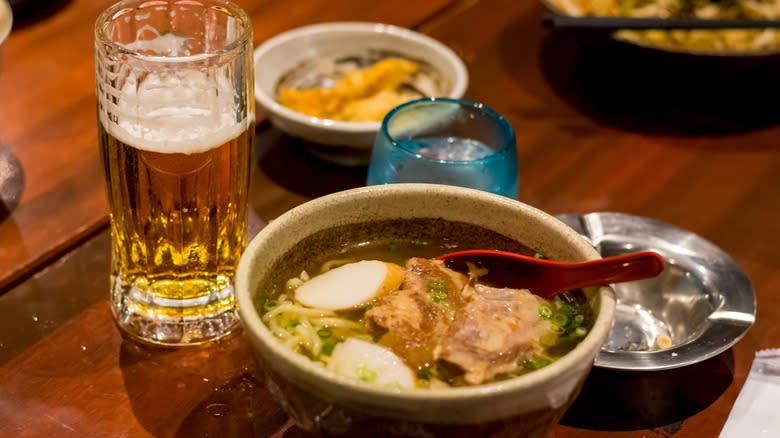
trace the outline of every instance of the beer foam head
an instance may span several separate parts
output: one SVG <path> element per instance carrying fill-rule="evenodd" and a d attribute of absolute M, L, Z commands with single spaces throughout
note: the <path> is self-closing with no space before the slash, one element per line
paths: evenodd
<path fill-rule="evenodd" d="M 123 142 L 144 150 L 165 153 L 198 153 L 220 146 L 242 133 L 254 117 L 240 100 L 239 94 L 242 84 L 236 84 L 230 74 L 231 68 L 212 66 L 189 70 L 174 68 L 178 63 L 168 60 L 164 67 L 152 72 L 129 63 L 120 65 L 114 81 L 119 86 L 112 88 L 106 83 L 106 90 L 100 94 L 100 119 L 107 132 Z M 172 44 L 172 41 L 150 41 L 152 45 Z"/>

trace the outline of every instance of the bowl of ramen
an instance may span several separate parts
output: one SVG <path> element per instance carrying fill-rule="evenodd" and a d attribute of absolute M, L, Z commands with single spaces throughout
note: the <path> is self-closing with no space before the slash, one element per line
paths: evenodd
<path fill-rule="evenodd" d="M 456 271 L 434 257 L 461 249 L 488 248 L 506 250 L 564 261 L 583 261 L 600 257 L 584 238 L 555 218 L 526 204 L 490 193 L 460 187 L 424 184 L 393 184 L 354 189 L 318 198 L 291 210 L 270 223 L 250 242 L 237 270 L 236 293 L 241 320 L 269 389 L 302 428 L 324 436 L 542 436 L 563 414 L 576 397 L 612 325 L 616 308 L 612 288 L 602 287 L 570 291 L 548 302 L 526 290 L 508 289 L 481 281 L 484 267 L 470 265 L 466 271 Z"/>
<path fill-rule="evenodd" d="M 780 18 L 780 0 L 736 0 L 730 1 L 708 0 L 543 0 L 549 9 L 556 13 L 574 17 L 620 17 L 644 19 L 662 19 L 677 18 L 707 20 L 714 24 L 720 20 L 724 23 L 723 28 L 718 28 L 711 24 L 712 28 L 685 29 L 623 29 L 616 31 L 613 35 L 617 40 L 644 47 L 672 52 L 700 55 L 733 56 L 760 56 L 780 53 L 780 30 L 773 28 L 727 28 L 734 23 L 747 23 L 751 20 L 773 21 Z"/>
<path fill-rule="evenodd" d="M 267 112 L 272 123 L 286 133 L 322 145 L 369 150 L 383 117 L 390 109 L 404 102 L 427 96 L 461 98 L 467 88 L 468 74 L 463 62 L 451 49 L 434 39 L 412 30 L 386 24 L 357 22 L 340 22 L 306 26 L 282 33 L 266 41 L 254 51 L 256 100 Z"/>

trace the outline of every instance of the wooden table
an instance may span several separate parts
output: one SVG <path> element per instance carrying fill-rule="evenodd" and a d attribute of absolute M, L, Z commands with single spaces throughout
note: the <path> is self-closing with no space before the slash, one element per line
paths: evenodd
<path fill-rule="evenodd" d="M 755 286 L 759 308 L 756 325 L 731 350 L 700 364 L 667 372 L 625 373 L 594 369 L 578 401 L 549 435 L 557 437 L 717 436 L 747 376 L 756 350 L 779 346 L 780 237 L 780 97 L 778 57 L 737 59 L 699 58 L 657 52 L 617 43 L 604 34 L 546 30 L 541 24 L 542 6 L 535 1 L 495 0 L 360 1 L 356 0 L 237 0 L 253 16 L 255 45 L 282 31 L 314 22 L 349 20 L 380 21 L 420 30 L 452 47 L 468 65 L 471 83 L 465 97 L 486 103 L 507 117 L 516 130 L 521 179 L 519 199 L 553 214 L 616 211 L 655 218 L 695 232 L 727 251 L 744 269 Z M 109 243 L 107 209 L 96 139 L 92 26 L 97 15 L 111 1 L 61 0 L 29 17 L 20 17 L 4 47 L 0 69 L 0 142 L 18 156 L 26 178 L 20 205 L 0 211 L 0 437 L 94 437 L 305 436 L 270 398 L 241 334 L 205 348 L 152 351 L 123 340 L 114 324 L 108 306 Z M 262 222 L 314 197 L 364 184 L 365 168 L 343 168 L 312 159 L 298 143 L 266 123 L 258 123 L 251 207 Z"/>

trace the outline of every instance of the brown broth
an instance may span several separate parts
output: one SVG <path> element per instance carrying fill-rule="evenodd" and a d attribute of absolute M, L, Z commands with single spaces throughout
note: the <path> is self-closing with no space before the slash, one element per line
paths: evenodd
<path fill-rule="evenodd" d="M 273 264 L 270 275 L 261 281 L 256 298 L 257 309 L 262 313 L 262 306 L 265 299 L 277 297 L 283 292 L 285 283 L 289 278 L 296 277 L 304 270 L 311 275 L 318 273 L 322 264 L 330 260 L 347 258 L 364 259 L 372 258 L 402 265 L 410 257 L 434 257 L 459 250 L 474 249 L 495 249 L 515 252 L 533 256 L 534 250 L 497 232 L 466 223 L 449 221 L 439 218 L 420 218 L 416 219 L 394 219 L 339 226 L 320 231 L 303 239 L 282 257 Z"/>
<path fill-rule="evenodd" d="M 493 249 L 509 251 L 532 256 L 536 251 L 499 233 L 466 223 L 446 221 L 439 218 L 424 218 L 420 219 L 387 220 L 335 227 L 314 234 L 303 239 L 274 264 L 270 275 L 261 282 L 256 299 L 258 312 L 263 313 L 263 305 L 266 300 L 276 298 L 284 292 L 287 280 L 299 276 L 304 270 L 312 277 L 320 274 L 324 263 L 344 264 L 364 260 L 379 260 L 405 266 L 407 260 L 412 257 L 433 258 L 451 252 L 470 249 Z M 534 364 L 520 364 L 515 372 L 496 375 L 495 380 L 509 378 L 532 371 L 553 361 L 570 351 L 582 339 L 566 336 L 568 332 L 558 337 L 559 342 L 546 348 L 546 358 Z M 575 312 L 584 318 L 580 326 L 589 331 L 592 325 L 593 314 L 583 292 L 578 290 L 561 294 L 561 302 L 573 308 Z M 437 369 L 417 367 L 418 378 L 428 379 L 434 371 L 437 378 L 457 387 L 465 384 L 456 369 L 441 363 Z M 374 341 L 382 340 L 382 344 L 389 347 L 393 341 L 392 336 L 384 336 L 385 330 L 366 324 Z M 342 317 L 357 321 L 363 321 L 365 309 L 340 313 Z M 409 338 L 398 342 L 413 342 Z"/>

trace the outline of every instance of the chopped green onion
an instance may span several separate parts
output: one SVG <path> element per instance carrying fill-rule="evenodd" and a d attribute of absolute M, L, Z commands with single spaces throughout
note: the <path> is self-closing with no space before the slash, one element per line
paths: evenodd
<path fill-rule="evenodd" d="M 369 310 L 374 308 L 375 306 L 376 308 L 377 303 L 376 301 L 372 301 L 366 306 L 366 310 Z"/>
<path fill-rule="evenodd" d="M 370 369 L 364 364 L 359 364 L 357 368 L 358 376 L 359 380 L 366 382 L 374 382 L 377 377 L 376 371 Z"/>
<path fill-rule="evenodd" d="M 267 300 L 266 300 L 263 306 L 264 310 L 268 312 L 279 306 L 279 302 L 277 300 L 269 299 Z"/>
<path fill-rule="evenodd" d="M 575 310 L 572 306 L 567 304 L 562 304 L 558 310 L 558 312 L 570 318 L 575 314 Z"/>
<path fill-rule="evenodd" d="M 546 259 L 546 257 L 540 253 L 536 252 L 533 257 L 539 259 Z"/>
<path fill-rule="evenodd" d="M 425 245 L 425 242 L 423 240 L 417 239 L 415 239 L 411 241 L 412 244 L 416 246 L 421 246 Z"/>
<path fill-rule="evenodd" d="M 578 314 L 574 317 L 574 321 L 575 321 L 581 324 L 584 320 L 584 316 L 580 314 Z"/>
<path fill-rule="evenodd" d="M 385 388 L 393 390 L 399 390 L 402 388 L 400 383 L 396 381 L 391 381 L 393 382 L 389 382 L 384 385 Z"/>
<path fill-rule="evenodd" d="M 539 369 L 551 364 L 550 360 L 544 357 L 536 355 L 532 355 L 534 356 L 530 359 L 526 359 L 522 360 L 521 364 L 524 369 L 530 371 Z"/>
<path fill-rule="evenodd" d="M 534 364 L 536 368 L 537 369 L 542 368 L 552 363 L 551 362 L 551 361 L 543 357 L 539 356 L 535 356 L 534 360 Z"/>
<path fill-rule="evenodd" d="M 321 350 L 322 354 L 330 355 L 333 351 L 336 345 L 332 342 L 327 342 L 322 345 L 322 346 Z"/>
<path fill-rule="evenodd" d="M 374 343 L 374 340 L 372 336 L 368 334 L 358 334 L 354 336 L 352 336 L 356 339 Z"/>
<path fill-rule="evenodd" d="M 426 286 L 429 292 L 430 291 L 444 291 L 444 292 L 448 291 L 448 285 L 446 281 L 440 280 L 436 280 L 432 279 L 427 282 Z"/>
<path fill-rule="evenodd" d="M 586 328 L 582 327 L 578 327 L 573 331 L 572 335 L 578 337 L 583 337 L 586 335 L 588 330 Z"/>
<path fill-rule="evenodd" d="M 429 294 L 434 303 L 439 304 L 447 300 L 447 293 L 443 291 L 429 291 Z"/>
<path fill-rule="evenodd" d="M 326 339 L 332 336 L 332 330 L 329 328 L 323 328 L 319 330 L 318 329 L 317 334 L 321 339 Z"/>
<path fill-rule="evenodd" d="M 569 319 L 565 314 L 559 313 L 555 313 L 551 318 L 551 322 L 555 325 L 559 326 L 560 327 L 564 327 L 568 323 Z"/>
<path fill-rule="evenodd" d="M 438 368 L 434 365 L 422 371 L 422 374 L 429 378 L 434 378 L 439 376 Z"/>
<path fill-rule="evenodd" d="M 416 386 L 422 388 L 430 388 L 430 380 L 428 379 L 419 378 L 416 382 Z"/>
<path fill-rule="evenodd" d="M 447 300 L 448 285 L 445 281 L 432 279 L 427 282 L 426 286 L 429 294 L 434 303 L 439 304 Z"/>
<path fill-rule="evenodd" d="M 538 314 L 544 319 L 549 319 L 553 316 L 553 312 L 551 308 L 547 305 L 541 305 L 538 310 Z"/>
<path fill-rule="evenodd" d="M 301 324 L 299 321 L 292 321 L 287 325 L 286 329 L 287 327 L 288 332 L 293 333 L 294 333 L 297 326 Z"/>
<path fill-rule="evenodd" d="M 552 332 L 548 332 L 540 337 L 540 343 L 545 346 L 551 346 L 555 345 L 558 341 L 558 335 Z"/>

